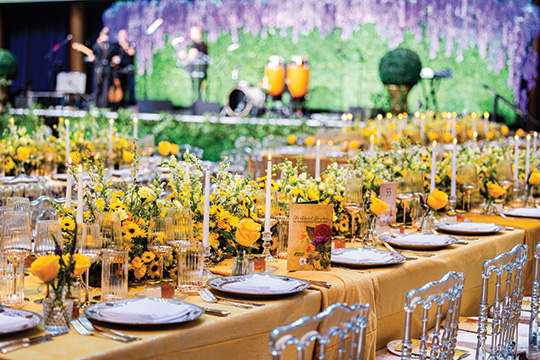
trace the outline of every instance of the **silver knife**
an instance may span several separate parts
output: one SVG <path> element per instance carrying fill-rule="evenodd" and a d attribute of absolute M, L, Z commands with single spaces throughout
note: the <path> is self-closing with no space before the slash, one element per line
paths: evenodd
<path fill-rule="evenodd" d="M 8 345 L 1 348 L 0 351 L 3 354 L 23 348 L 39 344 L 53 340 L 53 335 L 49 334 L 45 334 L 47 335 L 38 336 L 33 338 L 25 338 L 20 341 L 13 344 Z"/>
<path fill-rule="evenodd" d="M 328 282 L 312 280 L 306 280 L 311 284 L 317 286 L 318 286 L 330 289 L 332 285 Z"/>
<path fill-rule="evenodd" d="M 265 304 L 252 302 L 247 301 L 243 300 L 233 299 L 232 301 L 243 304 L 260 307 L 263 306 L 265 306 Z M 229 299 L 218 296 L 215 297 L 218 299 L 225 300 L 229 300 Z"/>
<path fill-rule="evenodd" d="M 205 312 L 205 314 L 217 316 L 224 317 L 228 316 L 230 313 L 229 311 L 214 309 L 215 308 L 201 307 Z"/>

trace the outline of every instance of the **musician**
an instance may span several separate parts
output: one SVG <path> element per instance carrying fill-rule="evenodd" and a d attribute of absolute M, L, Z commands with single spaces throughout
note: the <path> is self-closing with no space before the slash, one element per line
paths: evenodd
<path fill-rule="evenodd" d="M 189 52 L 183 51 L 179 53 L 179 60 L 187 59 L 188 63 L 187 68 L 191 77 L 192 81 L 193 94 L 196 96 L 196 100 L 201 101 L 202 98 L 201 93 L 206 86 L 206 82 L 208 62 L 208 49 L 203 40 L 202 31 L 199 27 L 193 26 L 190 30 L 190 37 L 192 42 L 188 51 Z"/>
<path fill-rule="evenodd" d="M 94 64 L 94 98 L 96 106 L 101 107 L 107 107 L 108 103 L 108 95 L 111 72 L 111 68 L 110 64 L 111 54 L 109 40 L 109 29 L 105 26 L 100 32 L 95 44 L 92 48 L 93 54 L 88 55 L 88 60 Z"/>
<path fill-rule="evenodd" d="M 136 52 L 134 44 L 130 43 L 128 40 L 128 35 L 126 29 L 121 29 L 117 34 L 118 43 L 112 45 L 112 63 L 113 67 L 117 66 L 117 73 L 120 80 L 122 89 L 124 96 L 123 102 L 126 104 L 132 105 L 136 104 L 135 93 L 134 57 Z"/>

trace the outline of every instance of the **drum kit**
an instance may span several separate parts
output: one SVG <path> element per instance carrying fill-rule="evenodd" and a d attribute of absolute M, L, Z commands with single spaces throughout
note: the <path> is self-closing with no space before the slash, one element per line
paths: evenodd
<path fill-rule="evenodd" d="M 255 87 L 244 81 L 239 82 L 229 94 L 226 100 L 225 112 L 230 116 L 235 117 L 243 117 L 249 114 L 258 115 L 265 111 L 266 97 L 270 97 L 283 106 L 281 102 L 282 96 L 287 89 L 291 99 L 291 107 L 294 102 L 298 112 L 298 105 L 301 112 L 301 103 L 307 93 L 308 89 L 310 69 L 307 58 L 299 56 L 292 56 L 289 64 L 285 67 L 285 61 L 281 56 L 273 55 L 270 58 L 264 69 L 264 76 L 260 83 L 260 87 Z M 285 114 L 290 114 L 291 109 L 280 107 L 278 110 Z M 266 92 L 266 96 L 262 91 Z"/>

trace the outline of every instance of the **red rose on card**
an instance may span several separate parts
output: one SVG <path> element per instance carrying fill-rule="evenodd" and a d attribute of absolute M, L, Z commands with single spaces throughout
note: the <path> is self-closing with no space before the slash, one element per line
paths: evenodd
<path fill-rule="evenodd" d="M 314 238 L 321 236 L 328 238 L 332 238 L 332 227 L 327 224 L 318 224 L 314 229 Z"/>

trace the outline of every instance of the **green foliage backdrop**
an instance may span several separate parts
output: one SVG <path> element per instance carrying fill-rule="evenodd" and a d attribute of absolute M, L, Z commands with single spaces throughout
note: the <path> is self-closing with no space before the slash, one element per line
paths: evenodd
<path fill-rule="evenodd" d="M 309 57 L 311 70 L 308 97 L 305 105 L 310 109 L 337 110 L 345 111 L 352 106 L 387 109 L 387 92 L 380 80 L 378 72 L 379 61 L 389 49 L 386 40 L 379 35 L 373 24 L 362 25 L 350 40 L 342 41 L 340 29 L 333 32 L 323 39 L 317 29 L 306 35 L 300 35 L 297 43 L 292 43 L 290 31 L 286 38 L 271 30 L 266 38 L 240 32 L 239 37 L 240 48 L 231 54 L 227 54 L 227 48 L 232 42 L 230 33 L 223 33 L 215 43 L 209 43 L 209 55 L 216 61 L 209 67 L 206 100 L 218 101 L 222 104 L 234 85 L 231 75 L 234 67 L 239 67 L 239 80 L 245 80 L 257 87 L 264 73 L 264 67 L 271 55 L 279 55 L 288 60 L 293 55 L 300 55 Z M 419 54 L 423 67 L 430 67 L 436 70 L 451 69 L 455 77 L 442 80 L 438 94 L 439 110 L 489 112 L 493 106 L 493 96 L 481 86 L 485 83 L 512 101 L 514 96 L 507 84 L 508 75 L 507 68 L 497 74 L 490 70 L 487 58 L 480 58 L 476 47 L 464 52 L 464 60 L 458 64 L 454 51 L 451 57 L 445 57 L 445 39 L 441 40 L 440 50 L 436 59 L 429 59 L 430 42 L 425 35 L 423 42 L 417 42 L 412 34 L 407 34 L 400 46 L 412 49 Z M 157 51 L 154 57 L 153 72 L 147 76 L 148 99 L 170 99 L 176 106 L 190 106 L 192 101 L 191 83 L 186 71 L 176 65 L 175 50 L 171 44 Z M 419 102 L 423 99 L 422 84 L 417 84 L 409 96 L 409 109 L 414 110 L 419 108 Z M 500 112 L 509 122 L 513 122 L 513 112 L 504 105 L 500 105 Z M 144 78 L 138 76 L 137 96 L 142 99 L 144 92 Z"/>

